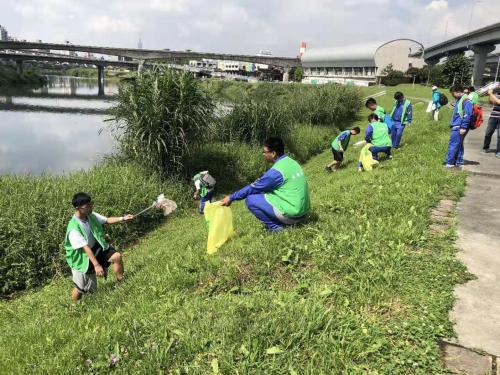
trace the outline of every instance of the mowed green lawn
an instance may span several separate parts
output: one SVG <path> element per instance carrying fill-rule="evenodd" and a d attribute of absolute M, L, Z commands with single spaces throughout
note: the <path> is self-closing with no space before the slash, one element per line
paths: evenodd
<path fill-rule="evenodd" d="M 57 277 L 43 289 L 27 293 L 14 300 L 0 303 L 0 373 L 22 373 L 64 374 L 88 372 L 101 373 L 234 374 L 418 374 L 445 373 L 440 358 L 438 339 L 453 335 L 448 313 L 453 303 L 452 288 L 468 276 L 455 257 L 453 229 L 441 236 L 429 233 L 430 211 L 444 196 L 456 200 L 464 190 L 464 175 L 444 171 L 442 163 L 447 142 L 449 111 L 440 125 L 427 120 L 423 103 L 415 105 L 414 123 L 404 134 L 402 146 L 391 161 L 385 161 L 373 172 L 358 173 L 355 167 L 360 149 L 350 146 L 344 169 L 328 175 L 323 168 L 332 156 L 328 150 L 304 165 L 312 196 L 312 212 L 307 223 L 278 234 L 267 234 L 241 201 L 232 205 L 236 237 L 219 250 L 218 256 L 206 256 L 207 230 L 203 219 L 192 210 L 171 218 L 132 248 L 125 250 L 126 282 L 117 285 L 111 278 L 100 282 L 98 293 L 73 306 L 69 301 L 70 277 Z M 393 96 L 386 96 L 379 101 L 388 111 Z M 100 212 L 106 214 L 106 207 L 95 207 Z M 351 143 L 362 139 L 359 135 Z"/>

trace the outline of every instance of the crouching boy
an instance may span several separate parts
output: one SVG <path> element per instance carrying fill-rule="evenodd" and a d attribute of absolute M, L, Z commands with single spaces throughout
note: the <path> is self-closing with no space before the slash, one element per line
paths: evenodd
<path fill-rule="evenodd" d="M 90 196 L 86 193 L 80 192 L 73 196 L 72 202 L 75 212 L 68 224 L 65 238 L 66 260 L 72 271 L 74 287 L 71 294 L 72 301 L 75 302 L 79 300 L 83 294 L 95 292 L 97 285 L 97 281 L 96 276 L 107 276 L 107 268 L 112 264 L 117 281 L 123 280 L 124 276 L 124 268 L 121 254 L 118 252 L 106 242 L 104 232 L 103 224 L 113 224 L 131 220 L 135 217 L 129 214 L 121 217 L 111 217 L 107 218 L 97 213 L 93 212 L 93 203 Z"/>

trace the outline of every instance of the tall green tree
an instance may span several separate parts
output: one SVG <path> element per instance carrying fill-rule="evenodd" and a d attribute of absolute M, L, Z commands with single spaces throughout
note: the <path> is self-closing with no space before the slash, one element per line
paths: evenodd
<path fill-rule="evenodd" d="M 448 57 L 443 67 L 443 75 L 448 86 L 455 85 L 471 85 L 471 77 L 470 60 L 462 54 L 457 54 Z"/>

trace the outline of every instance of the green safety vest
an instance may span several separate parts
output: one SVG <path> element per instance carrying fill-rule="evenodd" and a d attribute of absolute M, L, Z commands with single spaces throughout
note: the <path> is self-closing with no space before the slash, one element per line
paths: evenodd
<path fill-rule="evenodd" d="M 405 99 L 403 106 L 402 114 L 401 117 L 400 122 L 401 124 L 405 124 L 407 123 L 406 119 L 407 115 L 407 110 L 410 104 L 410 101 L 407 99 Z M 390 117 L 393 118 L 394 113 L 397 105 L 399 103 L 396 101 L 395 100 L 394 105 Z"/>
<path fill-rule="evenodd" d="M 275 163 L 272 168 L 281 173 L 285 182 L 276 189 L 270 192 L 265 194 L 265 198 L 271 205 L 285 216 L 293 218 L 303 216 L 310 210 L 310 200 L 308 184 L 302 168 L 297 162 L 290 157 L 286 156 Z"/>
<path fill-rule="evenodd" d="M 472 104 L 477 104 L 479 99 L 479 94 L 478 96 L 477 92 L 473 92 L 469 94 L 468 97 L 471 100 Z"/>
<path fill-rule="evenodd" d="M 374 146 L 381 147 L 383 147 L 392 146 L 392 142 L 388 132 L 388 127 L 385 123 L 381 122 L 373 122 L 369 125 L 371 125 L 373 129 L 372 139 L 370 143 Z"/>
<path fill-rule="evenodd" d="M 66 250 L 66 259 L 69 266 L 74 269 L 84 273 L 87 272 L 89 265 L 89 259 L 83 248 L 73 249 L 69 240 L 69 234 L 72 229 L 78 232 L 88 241 L 87 234 L 76 217 L 73 217 L 68 224 L 66 233 L 64 246 Z M 97 242 L 105 252 L 109 247 L 109 246 L 105 239 L 103 224 L 102 226 L 93 213 L 89 213 L 88 218 L 89 226 L 92 234 Z"/>
<path fill-rule="evenodd" d="M 344 151 L 346 151 L 349 143 L 351 134 L 350 135 L 350 130 L 348 130 L 341 132 L 331 143 L 331 147 L 337 151 L 340 151 L 339 144 L 338 146 L 339 139 L 341 135 L 347 133 L 347 137 L 344 138 L 341 142 L 342 147 Z"/>
<path fill-rule="evenodd" d="M 463 101 L 466 100 L 470 100 L 468 96 L 464 94 L 459 100 L 457 104 L 457 111 L 461 119 L 463 119 L 464 115 L 463 114 Z"/>
<path fill-rule="evenodd" d="M 195 181 L 200 181 L 200 195 L 201 197 L 205 197 L 207 194 L 209 190 L 205 185 L 201 178 L 203 174 L 199 173 L 195 175 L 192 180 Z"/>
<path fill-rule="evenodd" d="M 380 121 L 383 122 L 386 114 L 385 109 L 382 107 L 377 105 L 377 106 L 374 112 L 379 118 Z"/>

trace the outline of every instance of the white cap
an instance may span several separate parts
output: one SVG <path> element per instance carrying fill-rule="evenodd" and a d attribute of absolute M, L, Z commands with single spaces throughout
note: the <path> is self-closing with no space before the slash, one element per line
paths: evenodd
<path fill-rule="evenodd" d="M 438 89 L 438 87 L 434 85 L 433 87 L 432 85 L 432 89 L 433 91 Z"/>

